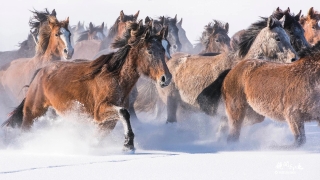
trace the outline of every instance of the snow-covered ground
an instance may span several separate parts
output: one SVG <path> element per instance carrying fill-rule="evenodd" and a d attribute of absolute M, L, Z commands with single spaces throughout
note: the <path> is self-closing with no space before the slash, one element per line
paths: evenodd
<path fill-rule="evenodd" d="M 235 179 L 318 179 L 320 175 L 320 129 L 316 123 L 306 123 L 307 142 L 303 147 L 296 150 L 278 151 L 268 148 L 274 144 L 288 144 L 293 141 L 292 135 L 286 124 L 275 122 L 267 119 L 262 123 L 243 128 L 241 135 L 240 142 L 236 144 L 227 144 L 224 139 L 218 140 L 215 135 L 218 125 L 218 119 L 211 119 L 203 115 L 198 114 L 185 116 L 178 124 L 165 124 L 164 118 L 156 120 L 147 119 L 144 115 L 138 117 L 142 120 L 132 120 L 132 124 L 135 135 L 135 143 L 136 149 L 135 153 L 122 153 L 122 146 L 124 141 L 122 124 L 118 123 L 115 129 L 108 137 L 100 138 L 96 126 L 77 115 L 73 115 L 55 120 L 48 120 L 49 118 L 40 118 L 29 133 L 21 133 L 17 130 L 0 130 L 0 180 L 33 179 L 78 179 L 89 180 L 96 179 Z"/>

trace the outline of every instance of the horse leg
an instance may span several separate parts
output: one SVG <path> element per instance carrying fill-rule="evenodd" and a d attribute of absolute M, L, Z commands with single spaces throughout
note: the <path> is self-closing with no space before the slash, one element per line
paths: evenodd
<path fill-rule="evenodd" d="M 230 100 L 228 99 L 227 98 L 225 102 L 226 106 L 226 112 L 228 117 L 229 133 L 227 140 L 229 142 L 235 142 L 239 140 L 240 133 L 242 124 L 245 114 L 247 105 L 243 102 L 241 100 L 237 101 L 233 101 L 233 98 L 230 98 Z"/>
<path fill-rule="evenodd" d="M 30 101 L 30 99 L 26 99 L 25 102 L 23 109 L 23 121 L 21 126 L 22 130 L 27 131 L 30 129 L 33 124 L 35 119 L 44 115 L 46 112 L 48 108 L 47 106 L 40 105 L 34 101 Z"/>
<path fill-rule="evenodd" d="M 304 124 L 304 121 L 301 121 L 289 118 L 291 119 L 288 120 L 289 126 L 294 136 L 295 140 L 292 146 L 287 146 L 287 148 L 295 148 L 299 147 L 304 144 L 305 144 L 306 140 Z"/>
<path fill-rule="evenodd" d="M 177 114 L 178 103 L 177 99 L 176 99 L 172 96 L 169 95 L 167 98 L 167 119 L 166 123 L 173 123 L 177 122 L 176 114 Z"/>
<path fill-rule="evenodd" d="M 248 105 L 244 120 L 244 125 L 252 125 L 258 123 L 260 123 L 264 121 L 264 116 L 261 115 L 256 112 L 249 106 Z"/>
<path fill-rule="evenodd" d="M 122 122 L 124 130 L 125 138 L 124 146 L 123 150 L 127 151 L 128 150 L 134 150 L 134 133 L 133 133 L 130 121 L 130 115 L 128 111 L 124 108 L 111 105 L 105 103 L 101 105 L 100 105 L 98 109 L 94 115 L 95 120 L 96 120 L 102 129 L 109 131 L 113 130 L 116 124 L 117 120 L 119 120 Z"/>
<path fill-rule="evenodd" d="M 134 102 L 136 101 L 138 94 L 138 90 L 136 84 L 131 91 L 129 95 L 128 109 L 130 113 L 131 119 L 135 119 L 138 120 L 138 118 L 136 114 L 136 112 L 134 108 Z"/>

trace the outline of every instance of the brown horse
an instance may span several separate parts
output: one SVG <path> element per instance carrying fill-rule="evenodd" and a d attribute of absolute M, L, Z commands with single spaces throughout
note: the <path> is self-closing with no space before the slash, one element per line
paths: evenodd
<path fill-rule="evenodd" d="M 51 15 L 46 12 L 38 12 L 37 10 L 33 17 L 30 21 L 31 28 L 38 28 L 38 35 L 34 35 L 38 38 L 36 49 L 36 55 L 32 58 L 24 58 L 15 60 L 0 69 L 1 94 L 7 96 L 5 97 L 10 98 L 13 104 L 19 103 L 25 96 L 21 91 L 23 90 L 23 87 L 29 84 L 36 70 L 40 68 L 45 66 L 51 62 L 59 60 L 62 58 L 66 59 L 70 59 L 73 54 L 73 48 L 70 42 L 70 33 L 68 29 L 69 17 L 67 20 L 59 22 L 56 17 Z M 40 15 L 45 17 L 38 21 Z M 12 107 L 12 104 L 8 104 L 7 107 Z M 41 27 L 37 26 L 41 24 Z"/>
<path fill-rule="evenodd" d="M 320 105 L 319 101 L 320 93 L 319 89 L 320 61 L 320 43 L 317 43 L 314 47 L 306 49 L 300 53 L 301 59 L 293 63 L 287 64 L 283 64 L 252 59 L 243 61 L 238 64 L 228 73 L 223 82 L 222 91 L 230 127 L 228 141 L 238 141 L 243 120 L 245 116 L 249 116 L 253 117 L 259 121 L 263 121 L 264 117 L 268 117 L 275 120 L 287 122 L 295 138 L 294 144 L 283 147 L 288 148 L 294 148 L 303 145 L 306 141 L 304 123 L 313 120 L 320 121 L 320 116 L 319 111 Z"/>
<path fill-rule="evenodd" d="M 320 26 L 319 22 L 320 18 L 320 13 L 314 10 L 313 7 L 311 7 L 308 12 L 307 16 L 306 17 L 302 16 L 300 20 L 301 25 L 302 25 L 305 32 L 304 33 L 305 36 L 308 42 L 313 45 L 319 41 L 320 39 Z"/>
<path fill-rule="evenodd" d="M 229 24 L 227 23 L 223 23 L 219 21 L 215 20 L 212 21 L 214 22 L 207 23 L 209 24 L 204 27 L 205 30 L 203 32 L 198 44 L 196 44 L 194 51 L 196 54 L 215 53 L 219 53 L 230 50 L 230 37 L 228 36 Z"/>
<path fill-rule="evenodd" d="M 253 24 L 246 30 L 238 51 L 234 54 L 222 53 L 216 56 L 184 55 L 173 55 L 173 58 L 167 62 L 168 67 L 173 77 L 171 84 L 168 87 L 161 89 L 157 87 L 158 92 L 161 99 L 167 106 L 167 122 L 177 122 L 177 111 L 178 107 L 189 110 L 203 112 L 211 116 L 216 115 L 221 97 L 219 91 L 221 87 L 222 80 L 229 70 L 239 61 L 243 59 L 254 58 L 265 60 L 281 62 L 290 62 L 296 58 L 296 53 L 290 44 L 290 40 L 279 21 L 270 17 L 268 20 L 263 19 Z M 141 111 L 146 107 L 154 107 L 156 97 L 149 97 L 148 94 L 158 94 L 149 92 L 155 87 L 150 85 L 145 87 L 147 94 L 139 92 L 135 106 L 137 111 Z M 220 115 L 225 116 L 224 111 L 218 111 Z M 266 23 L 260 21 L 268 21 Z M 145 104 L 149 101 L 151 103 Z"/>
<path fill-rule="evenodd" d="M 165 51 L 162 45 L 162 41 L 167 33 L 168 29 L 164 28 L 157 34 L 152 34 L 152 23 L 148 25 L 143 26 L 142 21 L 138 23 L 134 22 L 128 23 L 126 32 L 123 38 L 117 38 L 113 44 L 113 48 L 120 48 L 117 52 L 102 56 L 93 61 L 61 62 L 57 62 L 43 68 L 39 71 L 30 85 L 26 97 L 8 120 L 2 125 L 7 126 L 12 126 L 19 125 L 23 129 L 29 129 L 32 125 L 35 119 L 45 114 L 49 106 L 52 106 L 59 114 L 63 114 L 71 110 L 75 104 L 80 104 L 79 110 L 90 115 L 101 128 L 108 130 L 112 130 L 115 126 L 118 120 L 122 121 L 125 131 L 125 141 L 124 148 L 132 150 L 134 147 L 133 141 L 134 135 L 131 128 L 128 110 L 124 108 L 127 99 L 132 88 L 141 74 L 148 76 L 160 86 L 165 88 L 170 82 L 172 77 L 165 63 Z"/>
<path fill-rule="evenodd" d="M 81 33 L 76 41 L 77 42 L 74 47 L 74 52 L 73 59 L 77 59 L 81 58 L 82 59 L 86 59 L 90 60 L 98 53 L 102 40 L 106 37 L 103 32 L 104 30 L 104 23 L 103 23 L 99 26 L 94 26 L 91 21 L 89 24 L 88 30 L 84 31 Z"/>
<path fill-rule="evenodd" d="M 110 52 L 114 51 L 114 50 L 110 48 L 110 46 L 115 38 L 122 35 L 125 32 L 126 28 L 126 22 L 131 21 L 136 22 L 138 18 L 139 14 L 139 10 L 136 14 L 132 15 L 126 15 L 121 9 L 120 14 L 120 15 L 116 20 L 113 26 L 109 29 L 107 37 L 103 39 L 103 40 L 100 45 L 98 53 L 94 56 L 94 59 L 104 54 L 108 54 Z"/>

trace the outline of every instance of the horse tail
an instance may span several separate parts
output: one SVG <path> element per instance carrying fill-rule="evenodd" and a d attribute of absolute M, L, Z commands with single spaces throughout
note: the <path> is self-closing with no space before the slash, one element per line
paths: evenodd
<path fill-rule="evenodd" d="M 231 69 L 228 69 L 219 74 L 219 75 L 216 80 L 203 90 L 196 99 L 200 106 L 200 107 L 204 112 L 211 113 L 216 110 L 216 108 L 219 102 L 220 101 L 222 92 L 221 91 L 223 82 L 225 78 Z M 211 106 L 208 106 L 208 104 L 212 104 L 214 108 L 215 109 L 211 109 Z"/>
<path fill-rule="evenodd" d="M 23 109 L 25 101 L 25 99 L 23 99 L 23 100 L 18 107 L 16 107 L 14 111 L 12 111 L 9 115 L 11 116 L 0 126 L 2 127 L 6 126 L 7 127 L 13 127 L 13 128 L 17 126 L 20 127 L 22 123 L 23 119 Z"/>
<path fill-rule="evenodd" d="M 149 112 L 153 113 L 156 108 L 157 102 L 159 98 L 159 95 L 155 84 L 148 81 L 146 81 L 137 86 L 138 90 L 138 94 L 136 99 L 134 103 L 134 107 L 136 111 L 145 112 Z"/>

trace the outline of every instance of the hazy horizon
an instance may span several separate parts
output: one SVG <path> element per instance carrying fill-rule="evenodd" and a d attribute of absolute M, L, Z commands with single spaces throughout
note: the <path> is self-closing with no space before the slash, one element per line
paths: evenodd
<path fill-rule="evenodd" d="M 252 23 L 258 20 L 260 16 L 270 16 L 274 10 L 278 7 L 284 10 L 290 7 L 292 13 L 296 14 L 302 9 L 302 14 L 306 14 L 311 7 L 314 7 L 316 11 L 320 9 L 320 3 L 315 1 L 307 0 L 302 3 L 301 1 L 278 1 L 274 0 L 262 1 L 256 1 L 244 0 L 240 1 L 232 0 L 227 1 L 219 0 L 212 1 L 206 0 L 196 0 L 197 3 L 191 2 L 181 2 L 173 0 L 139 0 L 131 1 L 127 0 L 107 1 L 93 0 L 89 1 L 83 0 L 28 0 L 28 2 L 21 0 L 13 0 L 0 6 L 0 12 L 1 16 L 0 21 L 1 25 L 0 32 L 0 51 L 4 51 L 16 49 L 18 44 L 26 39 L 29 32 L 28 21 L 32 14 L 29 10 L 43 10 L 47 7 L 50 11 L 55 9 L 59 20 L 70 18 L 70 25 L 74 25 L 79 21 L 83 22 L 87 25 L 91 22 L 98 25 L 104 22 L 109 27 L 113 24 L 115 20 L 119 15 L 120 11 L 123 10 L 125 14 L 134 14 L 140 9 L 139 19 L 144 19 L 147 15 L 154 18 L 163 15 L 173 17 L 177 14 L 178 20 L 183 17 L 183 22 L 182 26 L 186 31 L 188 39 L 194 44 L 200 36 L 204 26 L 214 19 L 229 23 L 229 34 L 230 38 L 236 32 L 247 27 Z"/>

